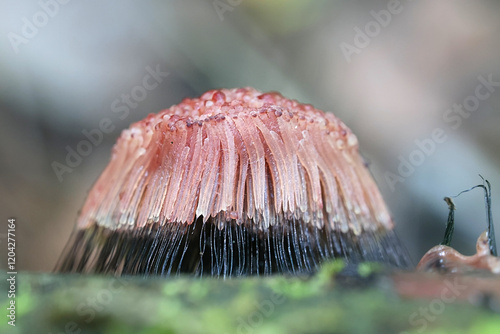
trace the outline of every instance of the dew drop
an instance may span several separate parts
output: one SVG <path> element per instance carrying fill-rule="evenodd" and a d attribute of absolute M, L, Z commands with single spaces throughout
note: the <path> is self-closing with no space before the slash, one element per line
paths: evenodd
<path fill-rule="evenodd" d="M 226 98 L 226 95 L 221 91 L 217 91 L 213 94 L 212 99 L 212 100 L 216 105 L 220 105 L 224 103 Z"/>

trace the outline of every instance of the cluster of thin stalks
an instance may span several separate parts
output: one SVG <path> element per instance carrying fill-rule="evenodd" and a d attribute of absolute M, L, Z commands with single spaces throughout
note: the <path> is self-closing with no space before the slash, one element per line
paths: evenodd
<path fill-rule="evenodd" d="M 228 277 L 254 275 L 288 274 L 293 275 L 314 273 L 324 261 L 340 257 L 350 263 L 357 263 L 365 261 L 377 261 L 396 267 L 406 267 L 410 265 L 408 255 L 393 231 L 368 231 L 359 235 L 332 230 L 327 227 L 319 228 L 293 219 L 280 226 L 271 226 L 266 230 L 257 229 L 251 224 L 236 224 L 231 221 L 219 222 L 220 216 L 209 219 L 206 223 L 200 218 L 192 224 L 171 223 L 139 229 L 121 230 L 111 230 L 95 225 L 89 228 L 77 231 L 70 242 L 59 267 L 61 272 L 100 273 L 119 275 L 155 275 L 166 276 L 184 273 L 200 276 Z"/>

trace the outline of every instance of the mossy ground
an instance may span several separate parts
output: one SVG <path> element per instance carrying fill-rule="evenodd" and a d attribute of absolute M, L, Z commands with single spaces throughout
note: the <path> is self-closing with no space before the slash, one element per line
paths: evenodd
<path fill-rule="evenodd" d="M 341 262 L 332 262 L 312 277 L 287 277 L 277 276 L 261 278 L 219 279 L 204 279 L 184 277 L 168 278 L 157 278 L 89 276 L 21 273 L 17 278 L 17 312 L 16 327 L 8 326 L 5 318 L 0 325 L 0 333 L 114 333 L 118 334 L 135 333 L 147 334 L 154 333 L 274 333 L 492 333 L 500 334 L 500 315 L 483 303 L 473 304 L 469 301 L 458 298 L 452 302 L 437 298 L 407 298 L 398 293 L 392 274 L 381 270 L 378 265 L 364 264 L 356 268 L 345 268 Z M 8 302 L 4 294 L 2 303 L 4 311 Z"/>

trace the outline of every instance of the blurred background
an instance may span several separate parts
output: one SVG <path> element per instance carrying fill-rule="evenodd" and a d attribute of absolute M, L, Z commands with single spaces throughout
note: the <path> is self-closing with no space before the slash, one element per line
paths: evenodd
<path fill-rule="evenodd" d="M 74 226 L 78 212 L 90 188 L 108 162 L 112 146 L 122 130 L 131 123 L 210 89 L 252 86 L 263 91 L 271 90 L 336 114 L 358 135 L 362 151 L 394 217 L 397 231 L 409 250 L 415 264 L 428 249 L 441 241 L 449 211 L 442 197 L 451 196 L 482 182 L 478 173 L 490 180 L 493 187 L 493 213 L 500 236 L 500 38 L 499 2 L 458 0 L 424 1 L 221 0 L 173 1 L 73 1 L 63 0 L 15 1 L 1 0 L 0 8 L 0 204 L 3 220 L 0 226 L 0 246 L 5 250 L 7 217 L 17 218 L 17 270 L 51 271 Z M 463 253 L 473 254 L 478 236 L 486 227 L 483 193 L 477 190 L 455 199 L 457 223 L 453 246 Z M 79 150 L 86 154 L 68 164 L 66 160 L 70 150 Z M 81 146 L 89 133 L 96 134 L 92 147 Z"/>

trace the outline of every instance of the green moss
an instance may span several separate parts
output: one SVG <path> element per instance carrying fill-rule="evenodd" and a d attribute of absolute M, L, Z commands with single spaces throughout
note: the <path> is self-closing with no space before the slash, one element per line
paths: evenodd
<path fill-rule="evenodd" d="M 189 286 L 188 294 L 190 298 L 196 301 L 200 301 L 204 299 L 208 294 L 210 290 L 208 284 L 206 284 L 201 280 L 195 280 L 197 281 L 192 281 L 190 285 Z"/>
<path fill-rule="evenodd" d="M 117 285 L 117 278 L 62 275 L 38 275 L 20 274 L 26 284 L 20 291 L 17 301 L 20 305 L 19 332 L 64 333 L 64 326 L 69 322 L 76 322 L 83 333 L 218 333 L 325 333 L 419 333 L 421 327 L 410 322 L 408 317 L 423 307 L 429 307 L 430 299 L 401 299 L 393 288 L 390 275 L 368 265 L 357 269 L 360 277 L 370 276 L 369 280 L 349 276 L 349 282 L 346 286 L 339 275 L 345 267 L 342 262 L 333 262 L 325 265 L 322 270 L 312 277 L 287 277 L 279 276 L 222 280 L 181 277 L 161 279 L 129 278 Z M 466 302 L 447 303 L 444 312 L 427 324 L 424 332 L 439 333 L 500 333 L 500 317 L 485 309 L 476 307 Z M 88 316 L 78 311 L 78 306 L 103 293 L 110 290 L 111 298 L 95 310 L 95 317 L 87 323 Z M 8 334 L 10 329 L 2 321 L 0 332 Z"/>
<path fill-rule="evenodd" d="M 205 309 L 200 320 L 206 325 L 205 327 L 206 333 L 212 333 L 216 334 L 225 333 L 232 333 L 233 325 L 230 316 L 231 312 L 229 312 L 225 309 L 220 307 L 213 307 Z"/>
<path fill-rule="evenodd" d="M 469 333 L 494 334 L 500 333 L 500 317 L 497 315 L 490 314 L 492 315 L 487 315 L 479 318 L 475 322 L 469 329 Z"/>
<path fill-rule="evenodd" d="M 360 276 L 365 278 L 370 276 L 371 275 L 379 273 L 383 270 L 383 268 L 380 263 L 369 262 L 365 262 L 358 265 L 358 273 Z"/>
<path fill-rule="evenodd" d="M 173 297 L 179 295 L 177 294 L 184 293 L 189 287 L 189 283 L 184 279 L 179 279 L 175 280 L 171 280 L 165 284 L 163 286 L 162 292 L 165 296 L 169 297 Z"/>
<path fill-rule="evenodd" d="M 156 334 L 161 333 L 168 334 L 172 334 L 177 333 L 172 329 L 166 328 L 159 326 L 154 326 L 152 327 L 144 328 L 136 333 L 141 334 Z M 127 333 L 126 329 L 125 331 L 121 333 Z"/>

